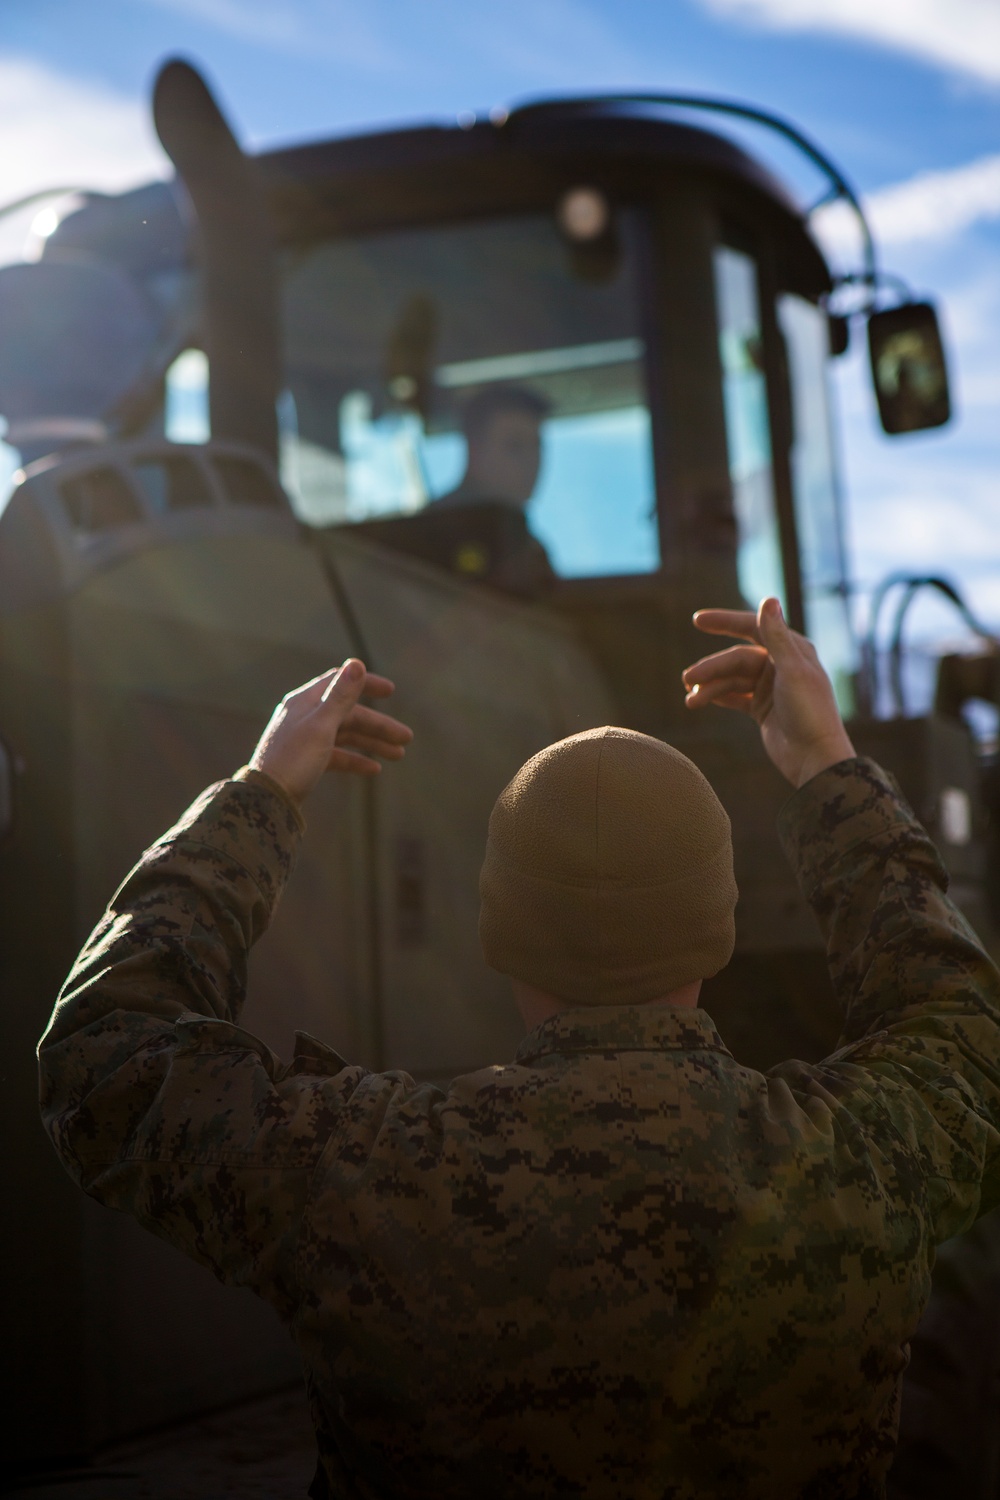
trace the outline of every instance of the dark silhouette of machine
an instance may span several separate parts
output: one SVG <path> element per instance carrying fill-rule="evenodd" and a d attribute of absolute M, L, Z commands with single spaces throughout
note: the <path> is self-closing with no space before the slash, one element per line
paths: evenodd
<path fill-rule="evenodd" d="M 171 62 L 157 80 L 155 122 L 179 176 L 117 197 L 79 194 L 34 263 L 0 269 L 0 410 L 26 467 L 0 519 L 0 936 L 4 972 L 3 1089 L 10 1178 L 2 1244 L 10 1462 L 36 1467 L 295 1377 L 296 1357 L 269 1310 L 219 1286 L 127 1221 L 90 1204 L 64 1179 L 36 1121 L 33 1047 L 73 955 L 129 864 L 205 784 L 244 763 L 277 696 L 352 652 L 399 681 L 397 712 L 418 731 L 407 762 L 374 786 L 325 787 L 278 922 L 256 952 L 245 1024 L 281 1051 L 295 1027 L 320 1034 L 356 1061 L 440 1078 L 510 1055 L 517 1033 L 503 982 L 483 967 L 476 934 L 478 868 L 492 799 L 521 762 L 551 739 L 609 720 L 671 739 L 707 771 L 732 816 L 740 894 L 736 958 L 704 1000 L 735 1053 L 752 1066 L 829 1050 L 838 1032 L 820 941 L 776 845 L 774 819 L 785 793 L 749 725 L 730 715 L 684 716 L 679 670 L 705 648 L 689 624 L 693 608 L 782 595 L 790 621 L 816 639 L 859 743 L 895 771 L 944 852 L 960 903 L 991 942 L 996 908 L 982 767 L 960 713 L 968 696 L 992 696 L 992 653 L 948 665 L 934 715 L 875 717 L 874 665 L 854 645 L 825 383 L 828 360 L 847 346 L 846 297 L 867 317 L 876 385 L 886 430 L 911 430 L 948 420 L 947 381 L 934 313 L 926 303 L 887 306 L 863 214 L 864 270 L 836 283 L 799 207 L 761 164 L 730 140 L 683 122 L 705 105 L 782 128 L 857 208 L 843 176 L 792 128 L 739 105 L 662 96 L 554 101 L 448 127 L 412 128 L 245 157 L 197 73 Z M 463 425 L 499 391 L 536 420 L 491 437 L 537 450 L 480 462 L 474 487 Z"/>

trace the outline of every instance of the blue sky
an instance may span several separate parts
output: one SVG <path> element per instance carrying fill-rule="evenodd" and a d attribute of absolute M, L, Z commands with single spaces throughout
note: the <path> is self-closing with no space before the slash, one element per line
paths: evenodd
<path fill-rule="evenodd" d="M 980 613 L 1000 628 L 1000 5 L 994 0 L 510 0 L 490 6 L 441 0 L 86 0 L 4 0 L 0 12 L 0 203 L 40 186 L 65 182 L 117 189 L 166 171 L 147 120 L 150 82 L 162 57 L 180 52 L 203 66 L 248 144 L 263 146 L 400 121 L 439 119 L 532 95 L 629 87 L 701 90 L 755 101 L 787 116 L 826 147 L 865 195 L 881 237 L 885 264 L 940 300 L 953 364 L 958 420 L 944 431 L 891 442 L 880 436 L 859 347 L 837 367 L 836 386 L 853 571 L 863 585 L 896 567 L 945 572 L 964 584 Z M 806 193 L 817 184 L 795 159 L 761 137 L 752 142 Z M 0 258 L 16 257 L 28 224 L 0 224 Z M 835 253 L 847 254 L 849 231 L 834 213 L 825 231 Z M 946 616 L 926 605 L 917 630 L 953 630 Z"/>

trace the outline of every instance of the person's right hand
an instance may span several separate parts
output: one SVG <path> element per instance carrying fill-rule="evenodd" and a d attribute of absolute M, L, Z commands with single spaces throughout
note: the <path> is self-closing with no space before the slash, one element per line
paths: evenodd
<path fill-rule="evenodd" d="M 330 670 L 286 695 L 276 708 L 248 764 L 276 781 L 296 805 L 300 805 L 326 771 L 371 775 L 381 771 L 380 760 L 400 761 L 413 735 L 409 727 L 392 717 L 358 702 L 362 695 L 384 700 L 395 690 L 392 681 L 367 671 L 362 661 L 351 657 L 339 668 Z"/>
<path fill-rule="evenodd" d="M 693 616 L 696 627 L 709 634 L 736 637 L 748 642 L 700 659 L 682 673 L 688 708 L 697 710 L 711 703 L 749 713 L 759 725 L 765 750 L 779 771 L 797 788 L 829 766 L 857 755 L 842 722 L 831 684 L 810 641 L 788 628 L 776 597 L 763 600 L 756 616 L 750 611 L 704 609 Z"/>

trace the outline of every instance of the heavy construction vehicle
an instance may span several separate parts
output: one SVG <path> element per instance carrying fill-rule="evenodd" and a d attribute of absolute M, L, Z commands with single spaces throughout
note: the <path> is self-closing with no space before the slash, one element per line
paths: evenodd
<path fill-rule="evenodd" d="M 277 1385 L 297 1373 L 294 1351 L 269 1310 L 212 1279 L 66 1182 L 36 1121 L 33 1049 L 71 959 L 125 870 L 204 785 L 242 765 L 280 694 L 352 652 L 399 682 L 395 710 L 418 734 L 406 762 L 370 786 L 326 785 L 310 810 L 311 831 L 276 924 L 255 953 L 245 1026 L 282 1052 L 303 1029 L 365 1064 L 438 1079 L 511 1055 L 517 1031 L 503 980 L 485 969 L 477 944 L 477 879 L 489 807 L 523 759 L 557 737 L 610 720 L 671 739 L 707 771 L 732 816 L 740 893 L 736 957 L 704 999 L 734 1052 L 750 1065 L 824 1054 L 838 1030 L 818 934 L 778 850 L 773 822 L 786 790 L 738 715 L 684 715 L 679 671 L 705 648 L 689 623 L 693 608 L 781 595 L 790 621 L 816 640 L 858 744 L 894 769 L 946 855 L 958 898 L 989 942 L 995 935 L 981 771 L 960 709 L 993 660 L 949 668 L 938 715 L 875 719 L 871 669 L 855 648 L 826 385 L 828 359 L 847 346 L 846 283 L 834 279 L 801 208 L 760 163 L 729 138 L 691 125 L 690 110 L 707 107 L 781 128 L 858 211 L 867 257 L 852 286 L 866 315 L 880 411 L 889 432 L 947 421 L 947 380 L 932 308 L 885 298 L 858 201 L 838 171 L 792 128 L 743 106 L 672 96 L 563 100 L 490 116 L 245 156 L 195 71 L 172 62 L 157 80 L 155 122 L 178 177 L 115 197 L 79 193 L 30 263 L 0 269 L 0 412 L 24 466 L 0 520 L 0 935 L 3 957 L 3 1102 L 12 1157 L 3 1237 L 9 1461 L 50 1466 L 109 1440 Z M 472 413 L 519 410 L 521 493 L 471 489 Z"/>

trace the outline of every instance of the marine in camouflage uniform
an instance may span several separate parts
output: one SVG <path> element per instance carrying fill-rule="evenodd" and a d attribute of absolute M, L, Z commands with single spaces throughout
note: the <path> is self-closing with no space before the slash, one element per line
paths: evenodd
<path fill-rule="evenodd" d="M 246 770 L 206 792 L 130 874 L 73 969 L 40 1049 L 43 1114 L 59 1155 L 79 1184 L 236 1284 L 253 1286 L 288 1322 L 303 1353 L 324 1471 L 333 1495 L 356 1497 L 762 1497 L 878 1497 L 891 1459 L 906 1346 L 928 1296 L 933 1249 L 1000 1199 L 1000 976 L 948 896 L 941 860 L 889 777 L 869 760 L 845 759 L 807 781 L 783 810 L 781 837 L 823 928 L 845 1025 L 840 1049 L 818 1066 L 787 1062 L 763 1076 L 736 1063 L 703 1010 L 654 1005 L 563 1010 L 531 1031 L 512 1062 L 457 1079 L 445 1092 L 397 1073 L 370 1073 L 302 1034 L 287 1066 L 238 1025 L 250 949 L 271 919 L 303 828 L 296 807 L 266 775 Z"/>

